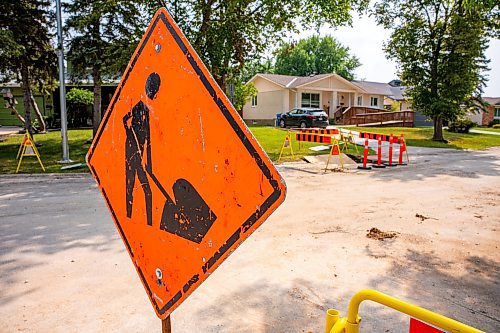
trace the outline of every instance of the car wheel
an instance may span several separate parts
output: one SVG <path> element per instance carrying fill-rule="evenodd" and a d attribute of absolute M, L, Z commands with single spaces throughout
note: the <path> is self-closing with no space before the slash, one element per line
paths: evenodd
<path fill-rule="evenodd" d="M 307 125 L 303 120 L 300 124 L 300 128 L 304 129 L 307 128 Z"/>
<path fill-rule="evenodd" d="M 282 118 L 280 121 L 280 126 L 281 128 L 285 128 L 286 126 L 285 122 Z"/>

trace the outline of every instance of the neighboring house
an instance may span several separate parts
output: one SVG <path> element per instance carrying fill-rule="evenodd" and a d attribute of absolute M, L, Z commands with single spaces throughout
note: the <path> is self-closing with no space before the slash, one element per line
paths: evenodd
<path fill-rule="evenodd" d="M 388 83 L 390 87 L 391 95 L 387 96 L 384 102 L 384 108 L 391 109 L 393 103 L 396 102 L 399 104 L 399 111 L 411 110 L 415 111 L 414 118 L 414 126 L 418 127 L 429 126 L 433 126 L 433 121 L 422 113 L 418 111 L 413 110 L 410 100 L 406 96 L 407 86 L 404 86 L 401 80 L 393 80 Z"/>
<path fill-rule="evenodd" d="M 247 123 L 262 124 L 274 124 L 276 114 L 286 112 L 297 107 L 314 107 L 323 109 L 332 119 L 336 110 L 341 107 L 360 106 L 383 109 L 384 98 L 391 94 L 390 86 L 385 83 L 362 81 L 349 81 L 336 74 L 322 74 L 304 77 L 272 74 L 257 74 L 248 82 L 253 82 L 258 92 L 257 96 L 243 106 L 243 118 Z"/>
<path fill-rule="evenodd" d="M 498 119 L 500 122 L 500 97 L 483 97 L 483 100 L 490 104 L 490 105 L 487 109 L 488 112 L 483 112 L 482 110 L 478 110 L 474 112 L 470 112 L 467 116 L 470 120 L 481 126 L 488 126 L 494 119 Z"/>
<path fill-rule="evenodd" d="M 52 118 L 51 124 L 47 124 L 57 127 L 60 126 L 60 109 L 59 88 L 56 88 L 52 94 L 44 96 L 34 91 L 34 97 L 43 116 Z M 16 110 L 24 117 L 25 114 L 24 109 L 23 91 L 19 83 L 11 82 L 0 84 L 0 92 L 3 94 L 10 91 L 16 100 L 17 101 Z M 106 110 L 119 82 L 119 80 L 110 80 L 109 82 L 103 83 L 101 94 L 101 106 L 102 112 L 103 114 Z M 21 122 L 15 115 L 11 114 L 11 110 L 5 107 L 4 102 L 0 106 L 0 125 L 9 126 L 22 126 Z M 91 80 L 86 80 L 78 84 L 76 84 L 68 79 L 66 82 L 66 92 L 76 87 L 79 88 L 83 88 L 92 91 L 93 83 Z"/>
<path fill-rule="evenodd" d="M 11 82 L 0 83 L 0 87 L 1 97 L 5 97 L 8 93 L 12 94 L 17 102 L 15 106 L 20 115 L 24 117 L 24 94 L 22 89 L 19 84 Z M 10 108 L 6 108 L 6 103 L 0 103 L 0 125 L 7 126 L 23 126 L 22 122 L 17 117 Z M 45 96 L 34 91 L 33 95 L 40 111 L 43 115 L 48 117 L 53 114 L 53 103 L 52 96 L 49 95 Z M 32 119 L 36 119 L 34 115 Z"/>

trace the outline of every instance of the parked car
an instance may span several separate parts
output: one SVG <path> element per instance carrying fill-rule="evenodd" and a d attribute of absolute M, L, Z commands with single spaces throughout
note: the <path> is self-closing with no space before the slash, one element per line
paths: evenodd
<path fill-rule="evenodd" d="M 321 127 L 323 128 L 329 125 L 328 119 L 328 115 L 321 109 L 313 108 L 295 108 L 286 113 L 282 113 L 279 125 L 281 128 L 290 127 L 298 127 L 302 128 L 313 127 Z"/>

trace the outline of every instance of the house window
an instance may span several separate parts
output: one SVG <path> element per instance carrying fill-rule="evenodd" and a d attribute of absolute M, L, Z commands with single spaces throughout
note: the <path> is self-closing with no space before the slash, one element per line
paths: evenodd
<path fill-rule="evenodd" d="M 318 93 L 302 93 L 302 97 L 301 104 L 302 107 L 314 107 L 319 108 L 320 104 L 320 94 Z"/>
<path fill-rule="evenodd" d="M 494 114 L 494 119 L 500 119 L 500 107 L 495 107 Z"/>
<path fill-rule="evenodd" d="M 370 102 L 370 106 L 373 106 L 378 107 L 378 97 L 371 97 Z"/>
<path fill-rule="evenodd" d="M 358 96 L 357 99 L 357 104 L 358 106 L 362 106 L 363 104 L 363 100 L 362 96 Z"/>
<path fill-rule="evenodd" d="M 257 105 L 257 96 L 252 96 L 251 101 L 251 105 L 252 107 L 256 107 Z"/>

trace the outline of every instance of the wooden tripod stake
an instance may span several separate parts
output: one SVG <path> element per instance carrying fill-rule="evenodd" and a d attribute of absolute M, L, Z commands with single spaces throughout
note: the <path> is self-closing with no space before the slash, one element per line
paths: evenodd
<path fill-rule="evenodd" d="M 171 333 L 171 323 L 170 316 L 168 316 L 164 319 L 162 319 L 162 333 Z"/>

